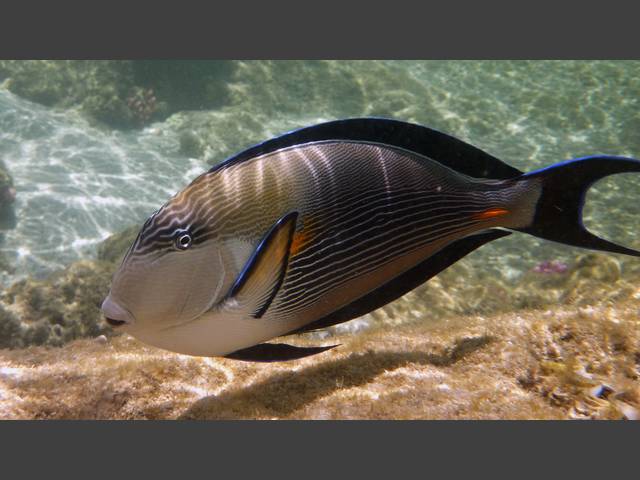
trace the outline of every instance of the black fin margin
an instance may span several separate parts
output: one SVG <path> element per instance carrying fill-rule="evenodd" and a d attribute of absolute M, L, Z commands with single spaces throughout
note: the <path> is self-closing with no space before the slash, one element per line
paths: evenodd
<path fill-rule="evenodd" d="M 285 148 L 306 143 L 333 140 L 355 141 L 384 144 L 420 154 L 463 174 L 477 178 L 508 179 L 516 177 L 524 173 L 476 147 L 448 134 L 420 125 L 384 118 L 353 118 L 327 122 L 289 132 L 254 146 L 212 167 L 209 173 L 249 159 Z"/>
<path fill-rule="evenodd" d="M 582 214 L 587 191 L 596 181 L 613 174 L 640 172 L 640 161 L 632 158 L 609 156 L 591 156 L 567 161 L 523 175 L 522 179 L 535 178 L 542 178 L 542 190 L 536 206 L 536 211 L 531 226 L 516 230 L 549 240 L 573 246 L 614 253 L 619 253 L 634 256 L 640 256 L 640 252 L 614 243 L 597 236 L 587 230 L 583 224 Z"/>
<path fill-rule="evenodd" d="M 232 352 L 224 357 L 227 358 L 244 361 L 259 362 L 274 362 L 295 360 L 318 354 L 339 346 L 335 345 L 319 347 L 299 347 L 286 344 L 277 344 L 265 343 Z"/>
<path fill-rule="evenodd" d="M 492 229 L 463 238 L 452 243 L 419 264 L 375 290 L 327 316 L 290 333 L 301 333 L 324 328 L 348 321 L 366 314 L 383 306 L 393 301 L 409 292 L 444 270 L 454 263 L 488 242 L 510 235 L 511 231 Z"/>

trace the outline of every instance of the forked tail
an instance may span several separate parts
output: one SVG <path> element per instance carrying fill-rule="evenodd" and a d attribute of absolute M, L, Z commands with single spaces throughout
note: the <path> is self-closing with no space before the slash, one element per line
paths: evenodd
<path fill-rule="evenodd" d="M 591 185 L 598 180 L 613 174 L 633 172 L 640 172 L 640 161 L 631 158 L 608 156 L 592 156 L 567 161 L 539 170 L 525 174 L 521 178 L 538 178 L 542 180 L 542 189 L 537 204 L 533 222 L 529 227 L 516 229 L 538 237 L 574 246 L 636 256 L 640 256 L 640 252 L 603 239 L 589 232 L 583 225 L 582 214 L 586 194 Z"/>

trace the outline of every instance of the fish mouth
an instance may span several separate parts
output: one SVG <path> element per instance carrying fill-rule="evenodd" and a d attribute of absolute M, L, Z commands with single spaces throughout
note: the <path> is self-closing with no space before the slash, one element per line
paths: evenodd
<path fill-rule="evenodd" d="M 127 322 L 123 320 L 119 320 L 107 317 L 105 317 L 106 322 L 111 326 L 115 328 L 123 325 L 127 323 Z"/>
<path fill-rule="evenodd" d="M 118 328 L 128 324 L 133 324 L 133 316 L 130 312 L 115 301 L 114 301 L 109 294 L 104 301 L 101 308 L 105 318 L 105 320 L 112 328 Z"/>

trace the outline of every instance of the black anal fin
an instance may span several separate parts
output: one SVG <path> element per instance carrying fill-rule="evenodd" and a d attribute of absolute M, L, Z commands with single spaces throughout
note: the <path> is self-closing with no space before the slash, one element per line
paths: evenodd
<path fill-rule="evenodd" d="M 298 347 L 286 344 L 277 344 L 265 343 L 260 344 L 233 352 L 225 356 L 227 358 L 244 361 L 261 362 L 273 362 L 294 360 L 318 354 L 338 346 L 334 345 L 321 347 Z"/>
<path fill-rule="evenodd" d="M 510 235 L 512 232 L 496 229 L 492 229 L 463 238 L 452 243 L 414 267 L 350 304 L 332 313 L 327 316 L 289 333 L 299 333 L 324 328 L 351 320 L 366 314 L 383 306 L 397 299 L 425 282 L 465 256 L 488 242 Z"/>
<path fill-rule="evenodd" d="M 292 242 L 295 230 L 298 213 L 292 212 L 285 215 L 275 223 L 258 245 L 232 287 L 227 297 L 226 304 L 247 311 L 248 315 L 258 318 L 262 317 L 269 307 L 281 286 L 285 276 Z"/>

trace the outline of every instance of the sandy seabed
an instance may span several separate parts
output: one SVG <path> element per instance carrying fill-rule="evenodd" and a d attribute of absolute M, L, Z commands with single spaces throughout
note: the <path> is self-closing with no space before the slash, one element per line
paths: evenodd
<path fill-rule="evenodd" d="M 316 338 L 292 337 L 286 340 L 297 345 L 341 343 L 340 347 L 319 355 L 294 362 L 259 364 L 224 359 L 183 356 L 148 347 L 128 336 L 79 340 L 60 348 L 44 347 L 0 351 L 0 418 L 7 419 L 572 419 L 640 419 L 640 300 L 633 299 L 614 306 L 570 307 L 484 316 L 453 317 L 423 324 L 378 328 L 364 332 L 335 336 L 319 342 Z"/>

